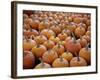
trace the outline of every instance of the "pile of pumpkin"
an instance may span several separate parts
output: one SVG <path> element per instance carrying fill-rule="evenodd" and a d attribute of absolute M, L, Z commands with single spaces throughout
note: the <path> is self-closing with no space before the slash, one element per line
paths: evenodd
<path fill-rule="evenodd" d="M 74 67 L 87 66 L 91 65 L 91 15 L 86 13 L 77 13 L 63 12 L 37 11 L 24 11 L 23 14 L 23 56 L 23 69 L 32 69 L 43 68 L 47 68 L 70 67 Z"/>

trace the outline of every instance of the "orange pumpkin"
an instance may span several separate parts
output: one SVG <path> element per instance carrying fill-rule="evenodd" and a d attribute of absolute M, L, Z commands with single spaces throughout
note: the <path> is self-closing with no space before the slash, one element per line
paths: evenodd
<path fill-rule="evenodd" d="M 60 54 L 64 53 L 64 50 L 65 52 L 64 46 L 63 46 L 59 44 L 55 45 L 53 48 L 53 50 L 56 51 L 58 55 L 62 55 Z"/>
<path fill-rule="evenodd" d="M 39 23 L 40 23 L 39 20 L 36 19 L 31 22 L 30 23 L 30 27 L 33 29 L 37 29 L 38 31 Z"/>
<path fill-rule="evenodd" d="M 45 52 L 42 57 L 42 60 L 47 63 L 52 64 L 53 61 L 57 58 L 58 58 L 58 56 L 56 52 L 52 50 L 49 50 Z"/>
<path fill-rule="evenodd" d="M 85 47 L 87 44 L 87 40 L 82 37 L 81 38 L 77 40 L 81 45 L 81 47 Z"/>
<path fill-rule="evenodd" d="M 76 52 L 77 53 L 79 52 L 81 48 L 81 44 L 74 38 L 76 37 L 72 38 L 72 39 L 67 41 L 66 43 L 65 41 L 65 49 L 73 53 L 75 56 L 76 54 L 74 54 Z"/>
<path fill-rule="evenodd" d="M 86 31 L 85 32 L 85 28 L 84 28 L 80 26 L 79 28 L 78 26 L 75 30 L 75 34 L 79 39 L 79 37 L 84 35 Z"/>
<path fill-rule="evenodd" d="M 46 40 L 47 42 L 47 38 L 43 35 L 38 35 L 40 36 L 37 36 L 33 39 L 35 40 L 37 44 L 43 44 Z"/>
<path fill-rule="evenodd" d="M 71 52 L 67 51 L 68 52 L 64 52 L 61 56 L 63 58 L 64 58 L 69 61 L 73 58 L 73 54 Z"/>
<path fill-rule="evenodd" d="M 55 59 L 52 64 L 52 67 L 56 68 L 61 67 L 68 67 L 69 65 L 68 61 L 65 59 L 61 57 L 56 59 Z"/>
<path fill-rule="evenodd" d="M 87 63 L 85 59 L 81 57 L 73 57 L 70 62 L 70 67 L 74 67 L 83 66 L 87 66 Z"/>
<path fill-rule="evenodd" d="M 67 34 L 62 32 L 63 33 L 58 34 L 59 39 L 63 41 L 67 38 L 68 35 Z"/>
<path fill-rule="evenodd" d="M 74 32 L 74 31 L 76 28 L 76 24 L 73 22 L 70 23 L 65 27 L 72 32 Z"/>
<path fill-rule="evenodd" d="M 88 48 L 88 46 L 83 48 L 79 51 L 79 56 L 85 59 L 89 65 L 91 62 L 91 50 L 92 49 Z"/>
<path fill-rule="evenodd" d="M 23 62 L 23 69 L 32 69 L 35 65 L 35 56 L 29 51 L 24 51 L 23 55 L 24 53 Z"/>
<path fill-rule="evenodd" d="M 42 56 L 47 50 L 45 46 L 41 45 L 36 45 L 38 46 L 34 46 L 31 51 L 32 51 L 33 54 L 38 58 L 42 57 Z"/>
<path fill-rule="evenodd" d="M 55 25 L 54 25 L 49 28 L 57 35 L 61 32 L 61 30 L 59 26 Z"/>
<path fill-rule="evenodd" d="M 34 40 L 30 39 L 25 39 L 23 42 L 23 50 L 25 51 L 29 51 L 33 48 L 32 47 L 36 46 L 36 42 Z"/>
<path fill-rule="evenodd" d="M 44 20 L 45 21 L 40 22 L 38 29 L 40 31 L 44 29 L 50 28 L 49 27 L 50 25 L 48 21 Z"/>
<path fill-rule="evenodd" d="M 43 45 L 48 49 L 52 49 L 55 45 L 55 43 L 53 41 L 49 40 L 47 41 L 45 41 Z"/>
<path fill-rule="evenodd" d="M 52 30 L 48 29 L 43 29 L 45 30 L 42 30 L 40 34 L 46 36 L 49 40 L 50 37 L 55 35 L 55 34 Z"/>

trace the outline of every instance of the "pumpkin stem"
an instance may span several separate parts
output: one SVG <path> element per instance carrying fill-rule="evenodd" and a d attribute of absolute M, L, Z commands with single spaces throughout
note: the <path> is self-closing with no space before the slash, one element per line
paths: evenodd
<path fill-rule="evenodd" d="M 63 59 L 62 56 L 60 56 L 60 60 L 62 63 Z"/>
<path fill-rule="evenodd" d="M 86 46 L 87 51 L 89 47 L 89 42 Z"/>
<path fill-rule="evenodd" d="M 40 47 L 39 43 L 36 47 L 38 47 L 36 48 Z"/>
<path fill-rule="evenodd" d="M 58 44 L 58 48 L 60 48 L 60 44 L 58 42 L 57 46 Z"/>
<path fill-rule="evenodd" d="M 39 58 L 40 62 L 41 60 L 42 67 L 45 65 L 42 59 L 43 58 Z"/>
<path fill-rule="evenodd" d="M 80 60 L 79 55 L 78 54 L 77 59 L 79 62 Z"/>
<path fill-rule="evenodd" d="M 74 38 L 74 43 L 76 43 L 76 38 L 73 32 L 72 31 L 73 40 Z"/>
<path fill-rule="evenodd" d="M 82 40 L 82 36 L 80 36 L 81 41 Z"/>
<path fill-rule="evenodd" d="M 28 43 L 29 39 L 26 35 L 25 37 L 25 38 Z"/>
<path fill-rule="evenodd" d="M 34 39 L 34 35 L 32 35 L 29 37 L 33 40 Z"/>
<path fill-rule="evenodd" d="M 67 50 L 66 53 L 67 54 L 70 52 Z"/>

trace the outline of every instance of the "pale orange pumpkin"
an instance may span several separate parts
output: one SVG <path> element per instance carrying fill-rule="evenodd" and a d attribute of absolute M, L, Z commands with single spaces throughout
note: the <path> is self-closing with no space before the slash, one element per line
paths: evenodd
<path fill-rule="evenodd" d="M 45 41 L 43 45 L 48 49 L 52 49 L 55 45 L 55 43 L 53 41 L 49 40 L 47 41 Z"/>
<path fill-rule="evenodd" d="M 45 30 L 42 30 L 40 34 L 46 36 L 49 40 L 50 37 L 55 35 L 55 34 L 52 30 L 48 29 L 43 29 Z"/>
<path fill-rule="evenodd" d="M 49 50 L 45 52 L 42 57 L 42 60 L 47 63 L 52 64 L 53 61 L 57 58 L 58 58 L 58 54 L 54 51 L 53 50 Z"/>
<path fill-rule="evenodd" d="M 62 55 L 60 54 L 64 53 L 65 49 L 63 45 L 58 44 L 54 46 L 53 49 L 55 51 L 56 51 L 58 55 Z"/>
<path fill-rule="evenodd" d="M 69 62 L 64 58 L 60 57 L 60 58 L 55 59 L 52 64 L 52 67 L 56 68 L 63 67 L 68 67 L 69 66 Z"/>
<path fill-rule="evenodd" d="M 35 40 L 37 44 L 43 44 L 46 40 L 47 42 L 47 38 L 43 35 L 38 35 L 40 36 L 37 36 L 33 39 Z"/>
<path fill-rule="evenodd" d="M 81 57 L 77 56 L 79 57 L 73 57 L 70 62 L 70 67 L 74 67 L 83 66 L 87 66 L 87 63 L 85 59 Z"/>
<path fill-rule="evenodd" d="M 84 35 L 85 33 L 86 32 L 84 27 L 81 26 L 76 28 L 74 34 L 75 32 L 75 34 L 79 39 L 79 37 Z"/>
<path fill-rule="evenodd" d="M 29 51 L 33 48 L 32 47 L 36 46 L 36 42 L 34 40 L 30 39 L 29 40 L 26 36 L 26 38 L 23 42 L 23 50 L 25 51 Z"/>

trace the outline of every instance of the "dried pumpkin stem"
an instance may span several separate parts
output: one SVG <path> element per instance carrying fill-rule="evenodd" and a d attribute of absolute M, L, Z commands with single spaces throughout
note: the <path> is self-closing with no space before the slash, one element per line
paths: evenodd
<path fill-rule="evenodd" d="M 42 67 L 45 65 L 42 59 L 43 58 L 39 58 L 40 62 L 41 60 Z"/>
<path fill-rule="evenodd" d="M 80 60 L 79 55 L 78 54 L 77 59 L 79 62 Z"/>
<path fill-rule="evenodd" d="M 76 38 L 73 32 L 72 31 L 72 35 L 75 43 L 76 43 Z"/>
<path fill-rule="evenodd" d="M 87 51 L 88 49 L 90 44 L 88 43 L 86 46 Z"/>
<path fill-rule="evenodd" d="M 60 60 L 62 63 L 63 59 L 62 56 L 60 56 Z"/>

